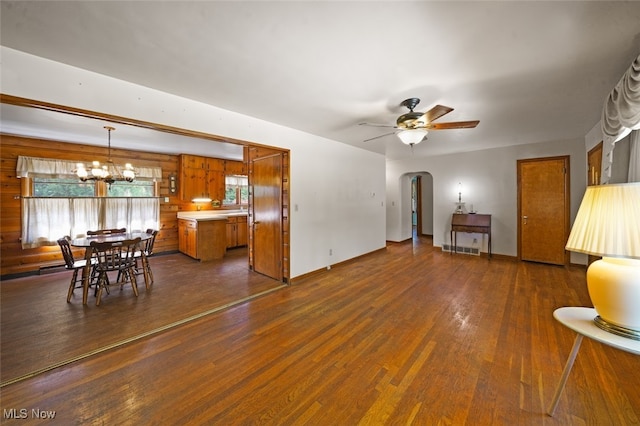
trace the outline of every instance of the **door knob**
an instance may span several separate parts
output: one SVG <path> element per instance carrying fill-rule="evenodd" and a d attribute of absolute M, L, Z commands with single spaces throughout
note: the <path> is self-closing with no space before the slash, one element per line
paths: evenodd
<path fill-rule="evenodd" d="M 528 216 L 523 216 L 522 219 L 523 217 L 524 224 L 528 224 L 527 223 Z"/>

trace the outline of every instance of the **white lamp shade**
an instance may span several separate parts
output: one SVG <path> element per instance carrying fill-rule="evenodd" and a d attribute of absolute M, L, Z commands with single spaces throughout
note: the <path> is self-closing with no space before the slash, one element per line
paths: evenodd
<path fill-rule="evenodd" d="M 566 246 L 566 250 L 607 257 L 623 257 L 640 259 L 640 182 L 635 183 L 588 186 L 575 220 Z"/>
<path fill-rule="evenodd" d="M 409 130 L 404 130 L 397 134 L 398 138 L 406 145 L 413 145 L 418 143 L 422 141 L 428 132 L 423 129 L 413 129 Z"/>

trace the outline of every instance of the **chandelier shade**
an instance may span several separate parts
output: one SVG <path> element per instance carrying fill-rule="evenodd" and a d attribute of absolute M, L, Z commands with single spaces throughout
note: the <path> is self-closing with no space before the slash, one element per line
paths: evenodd
<path fill-rule="evenodd" d="M 403 130 L 397 134 L 398 138 L 406 145 L 414 145 L 420 143 L 428 133 L 427 130 L 421 129 L 411 129 L 407 130 Z"/>
<path fill-rule="evenodd" d="M 111 132 L 116 128 L 109 126 L 103 126 L 108 132 L 108 159 L 106 163 L 101 165 L 100 161 L 93 161 L 91 165 L 87 166 L 79 162 L 75 171 L 78 178 L 82 181 L 103 181 L 110 185 L 115 182 L 122 181 L 131 182 L 135 181 L 136 173 L 131 163 L 127 163 L 122 167 L 115 165 L 111 157 Z"/>

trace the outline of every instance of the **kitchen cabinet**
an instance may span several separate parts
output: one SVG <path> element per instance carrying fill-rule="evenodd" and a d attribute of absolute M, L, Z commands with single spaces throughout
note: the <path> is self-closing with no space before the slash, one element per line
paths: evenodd
<path fill-rule="evenodd" d="M 208 178 L 206 169 L 183 168 L 181 175 L 182 199 L 188 201 L 192 200 L 195 198 L 209 198 L 209 191 L 207 179 Z"/>
<path fill-rule="evenodd" d="M 225 163 L 225 170 L 224 170 L 226 175 L 247 175 L 247 168 L 245 163 L 238 161 L 226 160 Z"/>
<path fill-rule="evenodd" d="M 208 198 L 221 201 L 224 199 L 225 189 L 224 173 L 225 167 L 225 160 L 205 157 L 182 154 L 180 157 L 180 180 L 181 198 L 186 201 L 190 201 L 196 198 Z"/>
<path fill-rule="evenodd" d="M 243 217 L 238 217 L 237 236 L 237 246 L 247 246 L 248 242 L 248 222 L 246 216 L 241 216 Z"/>
<path fill-rule="evenodd" d="M 197 258 L 197 222 L 194 220 L 184 220 L 180 219 L 178 222 L 178 232 L 179 251 L 193 258 Z"/>
<path fill-rule="evenodd" d="M 248 242 L 247 216 L 234 216 L 227 218 L 226 228 L 227 242 L 227 248 L 231 248 L 235 247 L 246 246 Z"/>
<path fill-rule="evenodd" d="M 226 221 L 224 219 L 207 220 L 185 219 L 178 219 L 179 247 L 179 251 L 193 258 L 201 261 L 205 261 L 222 258 L 226 251 Z"/>

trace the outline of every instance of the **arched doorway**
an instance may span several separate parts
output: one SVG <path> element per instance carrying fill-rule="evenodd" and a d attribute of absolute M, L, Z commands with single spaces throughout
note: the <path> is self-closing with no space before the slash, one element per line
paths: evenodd
<path fill-rule="evenodd" d="M 410 182 L 411 188 L 410 193 L 411 199 L 410 201 L 411 211 L 412 238 L 417 238 L 423 236 L 433 237 L 433 178 L 431 174 L 427 172 L 410 173 Z"/>

